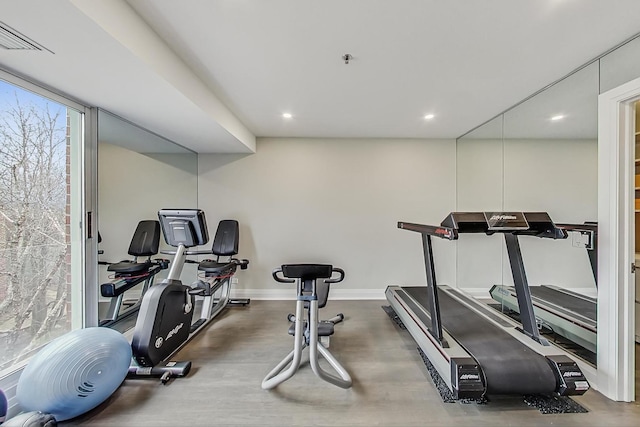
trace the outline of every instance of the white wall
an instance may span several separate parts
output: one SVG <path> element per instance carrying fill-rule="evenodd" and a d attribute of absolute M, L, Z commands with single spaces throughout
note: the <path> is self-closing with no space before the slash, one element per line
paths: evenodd
<path fill-rule="evenodd" d="M 457 143 L 457 202 L 456 211 L 464 212 L 503 211 L 503 143 L 501 139 L 459 139 Z M 492 284 L 501 283 L 497 278 L 501 278 L 503 266 L 502 251 L 505 242 L 500 235 L 489 237 L 483 234 L 462 234 L 456 243 L 457 249 L 457 286 L 466 289 L 471 293 L 475 293 L 477 288 L 488 292 Z"/>
<path fill-rule="evenodd" d="M 597 221 L 597 164 L 598 160 L 597 140 L 505 140 L 505 210 L 546 211 L 556 223 L 582 223 L 586 221 Z M 595 296 L 596 287 L 586 250 L 572 247 L 572 232 L 567 240 L 555 241 L 547 239 L 521 238 L 521 248 L 530 285 L 553 284 L 569 288 L 576 288 Z M 506 263 L 505 277 L 512 283 L 508 263 Z"/>
<path fill-rule="evenodd" d="M 482 211 L 493 210 L 548 211 L 555 222 L 580 222 L 596 219 L 597 146 L 595 140 L 508 140 L 463 140 L 407 140 L 259 139 L 256 155 L 199 154 L 197 181 L 189 160 L 173 154 L 159 160 L 107 144 L 100 144 L 100 230 L 103 236 L 104 260 L 124 259 L 134 227 L 140 219 L 155 219 L 158 208 L 199 206 L 206 213 L 212 239 L 219 219 L 236 218 L 241 224 L 240 256 L 250 260 L 250 269 L 238 273 L 239 284 L 234 289 L 235 295 L 256 298 L 284 298 L 292 296 L 294 291 L 272 281 L 271 269 L 288 262 L 327 262 L 346 269 L 346 282 L 333 288 L 334 298 L 382 298 L 385 287 L 391 283 L 423 285 L 425 281 L 420 234 L 397 229 L 397 221 L 437 224 L 451 211 Z M 438 280 L 485 297 L 492 283 L 512 284 L 502 236 L 462 235 L 458 243 L 434 239 Z M 556 284 L 588 291 L 594 284 L 585 250 L 571 247 L 571 240 L 559 242 L 524 237 L 520 239 L 530 284 Z M 185 283 L 195 279 L 185 271 Z"/>
<path fill-rule="evenodd" d="M 545 211 L 549 213 L 553 221 L 559 223 L 580 223 L 597 220 L 597 140 L 504 140 L 504 148 L 501 140 L 469 140 L 458 142 L 458 211 L 486 211 L 502 207 L 503 211 Z M 520 237 L 521 248 L 530 285 L 553 284 L 574 289 L 595 295 L 595 285 L 586 251 L 572 246 L 572 235 L 565 241 Z M 491 284 L 512 284 L 511 272 L 501 236 L 462 236 L 458 243 L 458 286 L 478 295 L 486 296 Z"/>
<path fill-rule="evenodd" d="M 390 284 L 425 284 L 425 277 L 420 234 L 397 229 L 397 221 L 437 224 L 455 207 L 455 140 L 408 140 L 258 139 L 256 155 L 199 154 L 198 203 L 206 213 L 211 235 L 220 219 L 238 219 L 241 226 L 240 257 L 250 259 L 250 268 L 237 274 L 240 282 L 235 291 L 236 295 L 263 298 L 293 297 L 295 290 L 272 281 L 271 270 L 285 263 L 304 262 L 330 263 L 345 269 L 346 280 L 332 289 L 333 298 L 383 298 L 384 289 Z M 455 244 L 438 240 L 435 244 L 438 279 L 444 282 L 455 282 Z"/>
<path fill-rule="evenodd" d="M 98 227 L 103 240 L 99 245 L 99 249 L 104 250 L 104 254 L 100 255 L 101 260 L 113 262 L 131 258 L 127 253 L 132 236 L 139 221 L 144 220 L 158 220 L 157 213 L 160 208 L 197 208 L 197 162 L 195 154 L 161 154 L 145 155 L 128 150 L 119 146 L 105 143 L 98 143 Z M 99 268 L 100 284 L 108 281 L 106 267 Z M 167 248 L 162 237 L 161 248 Z M 158 277 L 167 276 L 165 270 Z M 196 279 L 194 274 L 189 280 Z"/>

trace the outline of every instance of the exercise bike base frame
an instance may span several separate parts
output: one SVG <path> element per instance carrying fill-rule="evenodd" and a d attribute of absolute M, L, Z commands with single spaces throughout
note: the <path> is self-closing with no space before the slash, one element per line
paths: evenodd
<path fill-rule="evenodd" d="M 231 240 L 221 239 L 222 248 L 216 248 L 215 242 L 211 251 L 190 251 L 189 247 L 205 244 L 209 238 L 203 211 L 186 209 L 188 210 L 162 210 L 158 213 L 167 243 L 176 248 L 167 279 L 151 288 L 145 295 L 141 306 L 132 341 L 133 358 L 135 362 L 130 368 L 130 376 L 159 376 L 164 384 L 172 377 L 187 376 L 192 363 L 171 361 L 161 365 L 186 345 L 195 335 L 206 326 L 229 304 L 233 302 L 230 296 L 230 285 L 237 268 L 246 269 L 250 261 L 231 258 L 237 252 L 238 228 L 237 221 L 226 220 L 220 222 L 233 225 L 223 228 L 223 237 L 231 236 Z M 190 286 L 183 284 L 180 279 L 184 264 L 191 261 L 186 259 L 188 255 L 210 254 L 230 256 L 229 261 L 200 262 L 198 270 L 205 271 L 205 280 L 199 280 Z M 199 312 L 194 322 L 194 313 L 197 307 Z M 249 304 L 248 300 L 239 303 Z"/>
<path fill-rule="evenodd" d="M 346 370 L 319 340 L 318 331 L 318 301 L 315 295 L 315 284 L 313 294 L 311 297 L 302 295 L 302 288 L 301 279 L 296 279 L 298 294 L 296 304 L 294 338 L 294 349 L 274 368 L 269 372 L 262 382 L 262 388 L 266 390 L 272 389 L 291 378 L 298 370 L 301 364 L 303 350 L 308 346 L 310 358 L 309 362 L 314 373 L 323 380 L 345 389 L 352 387 L 352 379 Z M 336 372 L 338 376 L 331 374 L 320 367 L 318 353 L 322 356 Z M 308 327 L 308 339 L 305 335 L 305 322 L 303 318 L 306 303 L 308 303 L 309 316 Z"/>

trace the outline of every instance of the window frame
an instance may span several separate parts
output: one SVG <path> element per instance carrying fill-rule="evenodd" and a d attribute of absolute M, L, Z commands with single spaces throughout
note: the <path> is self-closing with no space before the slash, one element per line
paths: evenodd
<path fill-rule="evenodd" d="M 61 104 L 80 113 L 80 120 L 77 129 L 81 144 L 73 154 L 78 161 L 76 165 L 72 164 L 73 172 L 79 174 L 80 190 L 80 199 L 72 218 L 81 219 L 77 225 L 80 235 L 79 240 L 83 246 L 72 251 L 76 256 L 78 281 L 77 286 L 72 286 L 72 300 L 81 302 L 72 307 L 72 320 L 71 329 L 74 330 L 97 325 L 98 313 L 97 268 L 97 218 L 95 214 L 97 203 L 97 172 L 97 109 L 86 105 L 67 95 L 0 67 L 0 78 L 8 83 Z M 27 359 L 15 365 L 9 373 L 0 378 L 0 388 L 5 394 L 8 400 L 8 417 L 19 413 L 19 405 L 15 396 L 19 378 L 29 359 Z"/>

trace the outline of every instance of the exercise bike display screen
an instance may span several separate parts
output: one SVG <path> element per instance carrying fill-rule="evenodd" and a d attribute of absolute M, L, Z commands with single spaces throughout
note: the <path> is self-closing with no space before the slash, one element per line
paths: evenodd
<path fill-rule="evenodd" d="M 165 240 L 171 246 L 177 247 L 181 244 L 187 247 L 197 246 L 206 244 L 209 239 L 205 216 L 203 211 L 199 209 L 163 209 L 158 212 L 158 215 Z"/>

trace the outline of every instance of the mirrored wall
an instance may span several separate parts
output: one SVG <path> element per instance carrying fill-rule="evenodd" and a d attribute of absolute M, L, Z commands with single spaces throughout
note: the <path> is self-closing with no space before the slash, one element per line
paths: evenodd
<path fill-rule="evenodd" d="M 133 256 L 127 253 L 138 222 L 148 220 L 158 220 L 157 211 L 163 208 L 197 208 L 197 154 L 175 143 L 150 132 L 104 110 L 98 110 L 98 227 L 101 239 L 99 246 L 99 285 L 114 281 L 114 271 L 108 271 L 110 264 L 125 260 L 133 260 Z M 123 313 L 138 302 L 144 286 L 144 281 L 125 293 L 118 308 L 114 310 L 114 297 L 100 296 L 99 315 L 102 324 L 119 313 Z M 121 322 L 117 329 L 128 329 L 135 321 L 135 313 L 130 311 L 129 322 Z M 153 278 L 157 282 L 166 277 L 167 270 L 162 270 Z M 195 269 L 192 273 L 186 266 L 183 276 L 195 279 Z M 163 238 L 160 236 L 160 250 L 168 250 Z M 159 253 L 155 258 L 171 258 L 171 256 Z M 140 257 L 137 262 L 143 262 L 147 257 Z"/>
<path fill-rule="evenodd" d="M 540 327 L 553 340 L 566 342 L 566 346 L 591 364 L 596 365 L 596 308 L 595 249 L 592 231 L 597 228 L 597 170 L 598 158 L 597 135 L 597 110 L 599 94 L 640 76 L 640 39 L 636 38 L 564 78 L 463 136 L 457 140 L 457 211 L 547 212 L 552 220 L 568 229 L 568 238 L 563 240 L 543 239 L 524 236 L 519 239 L 528 281 L 534 295 L 549 292 L 544 287 L 556 287 L 563 294 L 551 303 L 556 305 L 550 311 L 569 310 L 561 314 L 585 323 L 579 327 L 571 326 L 535 307 Z M 458 240 L 456 273 L 458 286 L 518 318 L 517 303 L 509 288 L 513 286 L 511 268 L 502 236 L 464 235 Z M 579 307 L 569 307 L 571 302 L 566 295 L 579 298 Z"/>

